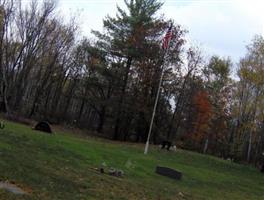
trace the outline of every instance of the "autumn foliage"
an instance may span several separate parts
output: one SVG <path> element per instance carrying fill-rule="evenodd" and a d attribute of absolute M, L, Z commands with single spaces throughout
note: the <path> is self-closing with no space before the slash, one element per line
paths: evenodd
<path fill-rule="evenodd" d="M 209 126 L 211 117 L 212 117 L 212 106 L 209 100 L 209 97 L 207 92 L 205 91 L 198 91 L 193 97 L 192 101 L 193 101 L 194 110 L 194 114 L 193 129 L 191 136 L 191 137 L 195 142 L 199 142 L 205 138 L 205 137 L 208 133 Z"/>

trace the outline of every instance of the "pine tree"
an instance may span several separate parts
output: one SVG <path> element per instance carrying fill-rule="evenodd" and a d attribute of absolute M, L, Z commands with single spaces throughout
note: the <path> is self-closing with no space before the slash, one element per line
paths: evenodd
<path fill-rule="evenodd" d="M 146 47 L 150 44 L 154 43 L 157 47 L 157 38 L 159 38 L 162 33 L 161 29 L 165 24 L 161 18 L 156 17 L 157 12 L 163 4 L 156 0 L 125 0 L 125 4 L 128 11 L 117 7 L 118 11 L 116 17 L 107 16 L 104 21 L 104 28 L 107 32 L 105 34 L 94 31 L 94 34 L 99 38 L 98 45 L 112 56 L 112 61 L 113 63 L 115 58 L 121 64 L 120 73 L 121 71 L 120 84 L 120 88 L 118 88 L 118 99 L 116 109 L 116 117 L 114 134 L 113 139 L 118 139 L 119 137 L 120 127 L 122 115 L 124 111 L 125 96 L 126 96 L 129 79 L 131 72 L 132 65 L 142 58 L 146 59 Z"/>

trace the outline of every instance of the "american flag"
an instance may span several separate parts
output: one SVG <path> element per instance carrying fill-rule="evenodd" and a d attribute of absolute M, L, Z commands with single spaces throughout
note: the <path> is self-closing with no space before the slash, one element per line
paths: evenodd
<path fill-rule="evenodd" d="M 165 36 L 162 41 L 162 47 L 163 49 L 167 49 L 169 45 L 170 39 L 171 41 L 172 33 L 172 24 L 171 24 Z"/>

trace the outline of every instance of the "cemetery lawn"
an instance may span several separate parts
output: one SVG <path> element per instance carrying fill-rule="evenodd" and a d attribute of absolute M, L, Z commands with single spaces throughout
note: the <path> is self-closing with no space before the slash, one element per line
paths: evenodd
<path fill-rule="evenodd" d="M 56 132 L 54 136 L 32 130 L 27 126 L 7 121 L 5 129 L 0 130 L 0 180 L 12 182 L 29 193 L 25 195 L 15 195 L 0 188 L 0 200 L 54 200 L 58 199 L 69 200 L 91 200 L 96 199 L 101 200 L 105 199 L 122 200 L 175 200 L 180 199 L 211 200 L 264 200 L 264 174 L 259 173 L 256 168 L 236 164 L 213 157 L 182 150 L 175 152 L 160 151 L 157 147 L 151 146 L 148 156 L 143 154 L 144 145 L 115 142 L 89 137 L 84 138 L 75 136 L 73 134 Z M 183 172 L 183 179 L 179 181 L 171 179 L 155 174 L 155 169 L 157 165 L 175 168 Z M 96 169 L 103 161 L 109 166 L 124 170 L 124 178 L 115 177 L 99 173 Z"/>

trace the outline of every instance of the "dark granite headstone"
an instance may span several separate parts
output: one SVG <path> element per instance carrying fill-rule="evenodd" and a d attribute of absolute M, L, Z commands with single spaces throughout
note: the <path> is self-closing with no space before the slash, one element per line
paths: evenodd
<path fill-rule="evenodd" d="M 261 167 L 260 172 L 264 173 L 264 164 L 262 164 Z"/>
<path fill-rule="evenodd" d="M 36 130 L 42 131 L 43 132 L 52 133 L 52 131 L 49 124 L 47 123 L 49 122 L 42 121 L 40 122 L 38 122 L 36 126 L 33 128 Z"/>
<path fill-rule="evenodd" d="M 156 173 L 160 174 L 161 175 L 169 177 L 174 179 L 181 180 L 182 176 L 182 173 L 173 169 L 170 168 L 157 166 L 156 169 Z"/>

